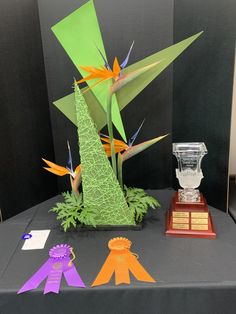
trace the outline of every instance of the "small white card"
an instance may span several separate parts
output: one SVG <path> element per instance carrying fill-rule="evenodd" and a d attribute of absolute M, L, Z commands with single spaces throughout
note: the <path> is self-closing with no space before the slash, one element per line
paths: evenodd
<path fill-rule="evenodd" d="M 22 245 L 22 250 L 28 250 L 43 249 L 44 247 L 50 232 L 50 230 L 33 230 L 29 232 L 32 236 L 30 239 L 26 239 L 23 246 Z"/>

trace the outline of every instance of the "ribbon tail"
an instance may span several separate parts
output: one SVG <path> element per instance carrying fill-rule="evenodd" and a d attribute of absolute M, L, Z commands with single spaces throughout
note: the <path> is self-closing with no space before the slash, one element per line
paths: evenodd
<path fill-rule="evenodd" d="M 112 252 L 111 251 L 107 258 L 100 271 L 96 278 L 92 284 L 92 287 L 108 283 L 110 280 L 115 269 L 115 262 L 114 257 Z"/>
<path fill-rule="evenodd" d="M 62 262 L 58 262 L 59 265 L 60 263 L 60 268 L 59 266 L 58 268 L 53 265 L 58 264 L 56 263 L 55 263 L 51 265 L 51 269 L 46 282 L 44 290 L 44 294 L 46 294 L 50 292 L 57 293 L 59 293 L 60 286 L 63 270 L 63 264 L 66 262 L 64 261 Z"/>
<path fill-rule="evenodd" d="M 135 277 L 137 280 L 147 282 L 151 282 L 155 283 L 157 281 L 150 276 L 150 275 L 138 261 L 136 257 L 130 253 L 128 260 L 129 265 L 129 269 Z"/>
<path fill-rule="evenodd" d="M 128 267 L 127 252 L 126 254 L 122 254 L 115 257 L 116 262 L 115 267 L 115 281 L 116 285 L 122 284 L 123 283 L 130 284 L 129 267 Z"/>
<path fill-rule="evenodd" d="M 25 283 L 17 293 L 18 294 L 20 294 L 27 291 L 32 290 L 38 287 L 42 281 L 46 278 L 50 270 L 51 266 L 50 260 L 47 260 L 34 275 Z"/>
<path fill-rule="evenodd" d="M 67 283 L 70 286 L 76 287 L 80 287 L 84 288 L 86 287 L 80 276 L 75 267 L 73 263 L 70 267 L 69 265 L 68 267 L 63 273 Z"/>

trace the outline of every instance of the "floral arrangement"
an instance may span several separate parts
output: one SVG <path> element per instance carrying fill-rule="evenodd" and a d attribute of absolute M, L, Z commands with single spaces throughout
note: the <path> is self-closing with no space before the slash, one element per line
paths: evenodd
<path fill-rule="evenodd" d="M 136 144 L 138 135 L 143 126 L 144 120 L 127 142 L 124 128 L 120 114 L 121 110 L 137 95 L 202 33 L 199 33 L 127 67 L 134 44 L 133 42 L 123 62 L 119 63 L 118 58 L 114 58 L 112 68 L 107 60 L 93 1 L 90 1 L 52 27 L 53 32 L 81 74 L 83 79 L 78 80 L 74 79 L 74 93 L 54 102 L 57 108 L 65 114 L 77 127 L 79 149 L 81 164 L 74 168 L 72 159 L 70 146 L 68 141 L 68 161 L 67 166 L 61 166 L 47 160 L 43 159 L 47 165 L 45 169 L 59 176 L 69 175 L 71 184 L 71 191 L 63 193 L 64 202 L 57 203 L 51 210 L 61 222 L 64 231 L 68 230 L 71 226 L 75 227 L 79 224 L 96 227 L 103 226 L 134 226 L 142 221 L 149 207 L 156 208 L 160 205 L 158 201 L 149 195 L 141 188 L 127 187 L 123 181 L 123 163 L 127 160 L 140 153 L 165 138 L 168 134 L 164 135 Z M 123 139 L 115 139 L 113 133 L 114 125 Z M 108 134 L 102 134 L 101 129 L 107 124 Z M 79 86 L 84 83 L 88 83 L 85 88 Z M 88 29 L 88 24 L 92 26 Z"/>

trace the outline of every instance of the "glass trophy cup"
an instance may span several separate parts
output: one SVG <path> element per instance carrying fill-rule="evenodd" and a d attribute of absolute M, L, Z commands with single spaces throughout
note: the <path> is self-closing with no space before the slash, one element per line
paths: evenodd
<path fill-rule="evenodd" d="M 205 199 L 198 189 L 202 179 L 203 175 L 201 168 L 201 163 L 204 156 L 208 152 L 204 143 L 193 142 L 191 143 L 173 143 L 173 153 L 176 157 L 178 162 L 178 167 L 176 170 L 176 176 L 182 189 L 178 190 L 172 200 L 171 207 L 167 212 L 166 227 L 166 236 L 187 237 L 216 238 L 211 216 Z"/>

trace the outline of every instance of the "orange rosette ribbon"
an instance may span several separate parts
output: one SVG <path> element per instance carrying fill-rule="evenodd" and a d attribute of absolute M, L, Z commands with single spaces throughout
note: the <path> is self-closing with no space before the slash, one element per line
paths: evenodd
<path fill-rule="evenodd" d="M 132 242 L 126 238 L 120 237 L 111 239 L 108 243 L 108 246 L 110 250 L 109 254 L 98 275 L 94 281 L 92 287 L 105 284 L 109 282 L 114 272 L 115 272 L 115 284 L 118 285 L 123 283 L 126 284 L 130 284 L 129 270 L 137 280 L 147 282 L 156 282 L 149 274 L 139 262 L 137 259 L 137 255 L 131 252 L 130 250 Z"/>

